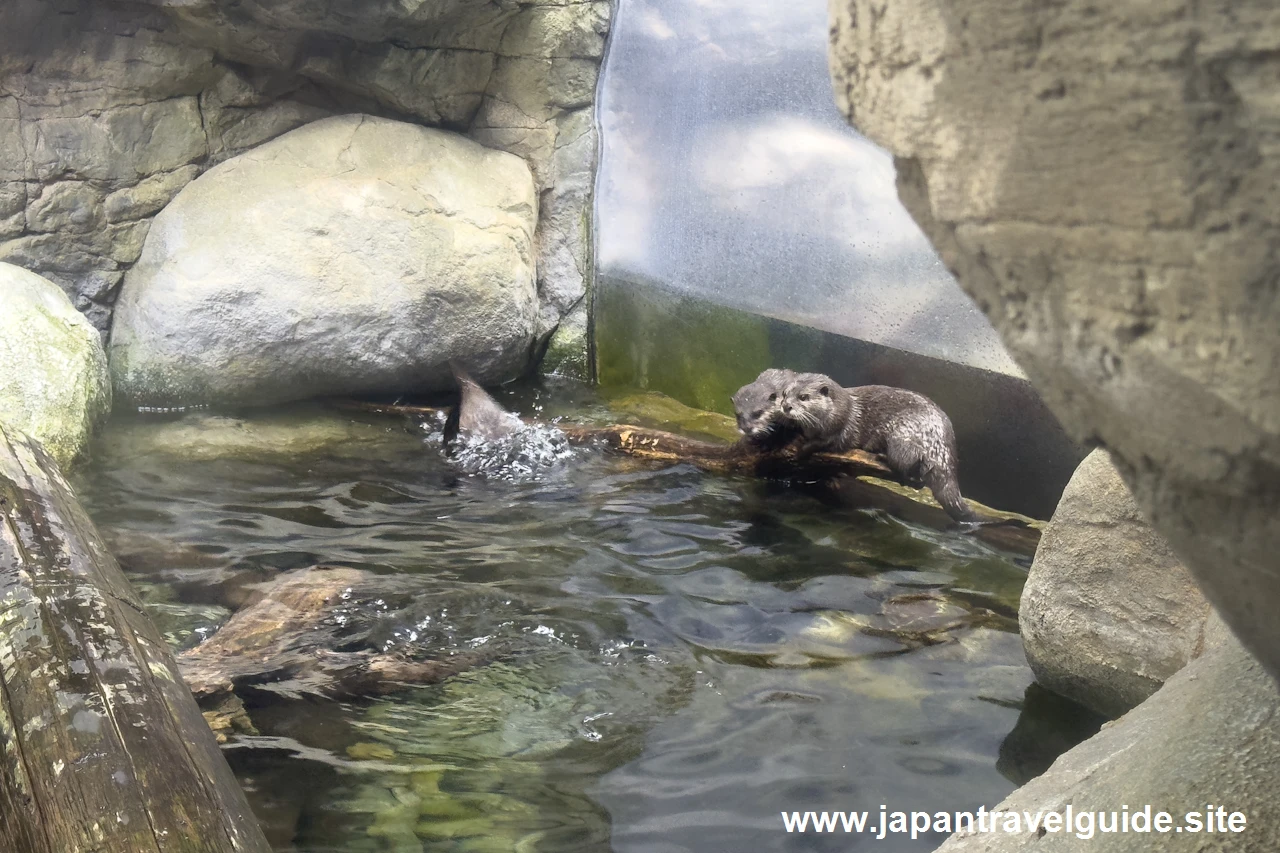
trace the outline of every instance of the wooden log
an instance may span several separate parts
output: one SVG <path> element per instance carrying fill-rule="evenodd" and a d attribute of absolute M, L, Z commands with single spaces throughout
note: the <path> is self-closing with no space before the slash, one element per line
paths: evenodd
<path fill-rule="evenodd" d="M 616 424 L 601 426 L 555 424 L 572 442 L 580 444 L 599 443 L 613 451 L 656 462 L 689 464 L 708 472 L 823 483 L 825 496 L 846 506 L 875 507 L 910 521 L 943 531 L 958 526 L 926 491 L 902 485 L 901 479 L 876 456 L 859 449 L 837 454 L 819 453 L 799 460 L 785 450 L 768 452 L 742 441 L 734 443 L 708 442 L 642 426 Z M 1000 511 L 970 500 L 970 505 L 981 524 L 962 528 L 974 537 L 1000 549 L 1032 557 L 1038 545 L 1042 523 L 1018 514 Z M 334 403 L 344 409 L 435 418 L 447 410 L 434 407 L 343 400 Z"/>
<path fill-rule="evenodd" d="M 215 710 L 226 696 L 246 689 L 270 692 L 287 698 L 320 697 L 340 699 L 392 693 L 412 685 L 433 683 L 493 659 L 496 649 L 456 653 L 432 660 L 407 659 L 366 647 L 338 651 L 336 647 L 357 640 L 331 619 L 334 608 L 346 601 L 353 603 L 397 592 L 395 579 L 352 568 L 319 566 L 283 573 L 254 591 L 250 601 L 211 637 L 177 657 L 184 679 L 201 705 Z"/>
<path fill-rule="evenodd" d="M 636 457 L 671 463 L 686 463 L 710 472 L 780 479 L 806 480 L 822 486 L 826 497 L 845 506 L 877 508 L 907 520 L 940 530 L 957 527 L 956 523 L 926 491 L 903 485 L 897 475 L 875 455 L 857 449 L 841 453 L 818 453 L 800 460 L 785 451 L 764 452 L 746 442 L 720 444 L 691 439 L 663 431 L 628 425 L 585 427 L 559 425 L 572 442 L 602 442 L 613 450 Z M 1017 514 L 1002 512 L 969 500 L 980 525 L 961 527 L 978 539 L 1003 550 L 1032 557 L 1040 537 L 1039 523 Z"/>
<path fill-rule="evenodd" d="M 602 442 L 611 449 L 631 456 L 659 461 L 687 463 L 711 472 L 773 478 L 808 477 L 817 479 L 839 475 L 893 477 L 891 470 L 873 454 L 858 449 L 838 454 L 822 453 L 800 460 L 783 451 L 764 451 L 746 442 L 724 444 L 693 439 L 660 430 L 625 424 L 618 424 L 599 427 L 557 425 L 573 443 Z"/>
<path fill-rule="evenodd" d="M 0 852 L 25 853 L 268 853 L 269 847 L 240 788 L 175 665 L 173 657 L 53 461 L 34 441 L 0 429 Z"/>
<path fill-rule="evenodd" d="M 571 425 L 556 423 L 557 427 L 574 443 L 583 444 L 601 442 L 611 449 L 631 456 L 659 461 L 687 463 L 714 473 L 738 473 L 761 477 L 853 475 L 870 475 L 892 478 L 894 473 L 874 455 L 858 450 L 837 454 L 817 454 L 801 462 L 785 452 L 765 452 L 745 442 L 728 444 L 703 441 L 656 429 L 626 424 L 598 426 Z M 334 400 L 331 404 L 349 410 L 436 418 L 449 410 L 437 407 L 344 400 Z M 525 419 L 529 423 L 540 423 L 532 419 Z"/>

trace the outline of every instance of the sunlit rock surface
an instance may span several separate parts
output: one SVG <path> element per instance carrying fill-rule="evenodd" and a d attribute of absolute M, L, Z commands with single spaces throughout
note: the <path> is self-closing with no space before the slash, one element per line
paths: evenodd
<path fill-rule="evenodd" d="M 526 159 L 534 173 L 544 214 L 537 233 L 541 300 L 537 330 L 543 341 L 584 298 L 590 271 L 589 209 L 596 148 L 591 106 L 609 18 L 608 0 L 495 4 L 482 0 L 449 0 L 432 3 L 362 0 L 243 3 L 238 0 L 8 0 L 0 6 L 0 258 L 39 272 L 58 283 L 101 330 L 107 330 L 123 275 L 137 259 L 152 216 L 184 185 L 207 168 L 310 121 L 332 115 L 362 112 L 451 129 Z"/>
<path fill-rule="evenodd" d="M 111 408 L 111 386 L 100 336 L 55 284 L 33 273 L 6 263 L 0 263 L 0 421 L 39 440 L 56 460 L 65 466 L 84 451 L 93 430 Z"/>
<path fill-rule="evenodd" d="M 1280 675 L 1280 438 L 1280 305 L 1277 254 L 1280 231 L 1275 195 L 1280 179 L 1280 7 L 1269 1 L 1174 3 L 998 0 L 979 2 L 832 0 L 831 60 L 837 100 L 854 125 L 897 155 L 899 194 L 971 296 L 983 308 L 1049 405 L 1078 440 L 1106 445 L 1146 517 L 1177 551 L 1244 643 Z"/>
<path fill-rule="evenodd" d="M 534 274 L 535 186 L 525 161 L 451 133 L 367 116 L 345 116 L 315 122 L 218 166 L 186 187 L 154 220 L 139 262 L 128 274 L 116 313 L 110 352 L 117 394 L 132 405 L 157 406 L 226 402 L 266 403 L 351 392 L 429 390 L 453 387 L 445 366 L 448 359 L 462 359 L 483 382 L 510 380 L 530 365 L 539 305 Z"/>
<path fill-rule="evenodd" d="M 1096 450 L 1079 466 L 1042 538 L 1021 599 L 1019 622 L 1030 665 L 1042 685 L 1106 715 L 1118 716 L 1153 694 L 1165 680 L 1201 652 L 1210 607 L 1190 574 L 1141 514 L 1105 450 Z"/>
<path fill-rule="evenodd" d="M 1274 766 L 1280 758 L 1280 731 L 1275 722 L 1280 703 L 1275 683 L 1237 642 L 1231 641 L 1189 664 L 1146 702 L 1087 741 L 1061 756 L 1046 773 L 1019 789 L 993 809 L 1034 815 L 1040 811 L 1105 812 L 1108 826 L 1127 804 L 1131 814 L 1150 804 L 1152 814 L 1167 811 L 1172 817 L 1169 832 L 1101 832 L 1095 821 L 1090 831 L 1073 817 L 1074 831 L 1048 831 L 1021 823 L 1017 832 L 958 833 L 940 847 L 937 853 L 1005 853 L 1028 850 L 1044 853 L 1095 849 L 1125 853 L 1132 851 L 1196 851 L 1229 850 L 1241 853 L 1268 853 L 1280 847 L 1280 800 L 1274 788 Z M 1206 832 L 1205 806 L 1245 814 L 1244 832 L 1216 831 Z M 1190 828 L 1186 813 L 1198 812 L 1200 830 L 1174 831 L 1173 827 Z"/>
<path fill-rule="evenodd" d="M 176 418 L 141 418 L 137 420 L 114 419 L 104 431 L 101 441 L 104 455 L 114 459 L 139 459 L 165 457 L 195 461 L 218 460 L 290 460 L 313 455 L 368 454 L 375 457 L 402 434 L 402 430 L 381 426 L 312 404 L 302 404 L 280 410 L 243 417 L 200 411 L 186 413 Z M 155 563 L 155 556 L 143 553 L 143 563 Z M 131 570 L 147 570 L 123 560 Z"/>

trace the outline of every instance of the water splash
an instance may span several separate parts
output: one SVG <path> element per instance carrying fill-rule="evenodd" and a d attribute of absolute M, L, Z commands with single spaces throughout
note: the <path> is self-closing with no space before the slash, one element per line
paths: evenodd
<path fill-rule="evenodd" d="M 523 482 L 540 479 L 545 473 L 573 457 L 575 452 L 563 432 L 553 426 L 539 425 L 526 425 L 511 434 L 497 438 L 489 439 L 464 434 L 459 436 L 451 449 L 451 459 L 464 473 L 511 482 Z"/>

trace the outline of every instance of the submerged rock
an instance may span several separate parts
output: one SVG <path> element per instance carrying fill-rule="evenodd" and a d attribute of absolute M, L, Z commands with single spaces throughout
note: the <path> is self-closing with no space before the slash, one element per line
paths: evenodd
<path fill-rule="evenodd" d="M 1078 468 L 1043 536 L 1022 594 L 1019 621 L 1029 662 L 1040 684 L 1107 716 L 1118 716 L 1146 699 L 1201 650 L 1210 608 L 1192 576 L 1142 516 L 1105 450 L 1095 450 Z"/>
<path fill-rule="evenodd" d="M 257 413 L 252 417 L 241 417 L 202 412 L 188 413 L 175 420 L 115 421 L 103 436 L 103 454 L 122 459 L 162 454 L 192 460 L 235 459 L 283 459 L 321 454 L 333 455 L 374 453 L 401 432 L 370 424 L 318 405 L 303 405 L 275 411 Z"/>
<path fill-rule="evenodd" d="M 154 220 L 138 263 L 128 272 L 116 310 L 111 347 L 112 372 L 118 393 L 131 404 L 160 406 L 222 402 L 264 403 L 360 392 L 434 390 L 448 387 L 447 359 L 463 356 L 481 381 L 508 380 L 528 367 L 538 314 L 533 242 L 538 203 L 528 166 L 516 156 L 488 149 L 456 134 L 368 116 L 349 115 L 312 123 L 219 165 L 186 186 Z"/>
<path fill-rule="evenodd" d="M 60 464 L 66 465 L 84 452 L 93 429 L 108 414 L 111 406 L 111 386 L 100 336 L 57 285 L 40 276 L 10 264 L 0 263 L 0 421 L 38 440 Z"/>

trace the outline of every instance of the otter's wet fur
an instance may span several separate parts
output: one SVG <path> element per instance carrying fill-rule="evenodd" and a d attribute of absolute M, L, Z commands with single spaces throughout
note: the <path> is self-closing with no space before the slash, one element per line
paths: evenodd
<path fill-rule="evenodd" d="M 753 382 L 740 388 L 732 397 L 738 428 L 745 440 L 762 449 L 778 449 L 799 437 L 799 431 L 792 422 L 782 416 L 781 401 L 785 387 L 799 375 L 788 369 L 769 368 L 761 372 Z"/>
<path fill-rule="evenodd" d="M 443 440 L 446 447 L 451 446 L 460 434 L 466 434 L 490 441 L 505 437 L 523 429 L 523 423 L 499 404 L 458 364 L 450 361 L 450 367 L 459 386 L 461 394 L 459 403 L 450 412 L 444 428 Z"/>
<path fill-rule="evenodd" d="M 915 392 L 889 386 L 873 385 L 843 388 L 824 374 L 806 373 L 797 374 L 786 386 L 781 397 L 781 416 L 796 426 L 801 435 L 794 448 L 797 455 L 858 449 L 882 455 L 891 469 L 913 486 L 927 486 L 948 514 L 957 521 L 972 522 L 978 518 L 962 497 L 957 478 L 957 454 L 953 427 L 948 417 L 932 400 Z"/>

